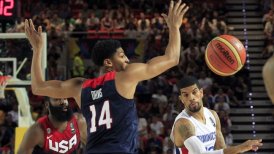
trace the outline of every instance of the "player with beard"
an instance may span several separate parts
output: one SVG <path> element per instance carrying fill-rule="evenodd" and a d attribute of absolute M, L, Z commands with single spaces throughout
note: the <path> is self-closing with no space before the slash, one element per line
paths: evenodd
<path fill-rule="evenodd" d="M 251 150 L 258 151 L 258 147 L 262 146 L 261 139 L 257 140 L 249 140 L 237 146 L 229 147 L 227 148 L 225 144 L 224 138 L 221 131 L 221 126 L 219 118 L 216 112 L 205 107 L 203 107 L 203 100 L 202 102 L 203 94 L 203 90 L 200 86 L 197 79 L 193 77 L 185 76 L 178 84 L 178 88 L 180 93 L 179 98 L 184 105 L 185 109 L 176 117 L 172 130 L 171 135 L 171 139 L 175 145 L 177 154 L 233 154 L 245 152 Z"/>
<path fill-rule="evenodd" d="M 47 101 L 46 106 L 48 110 L 48 114 L 38 119 L 38 121 L 29 128 L 25 134 L 22 142 L 17 153 L 22 154 L 32 154 L 30 153 L 38 154 L 36 153 L 43 154 L 49 154 L 66 153 L 70 154 L 74 153 L 76 154 L 80 146 L 81 140 L 84 145 L 86 141 L 86 122 L 81 114 L 73 114 L 72 109 L 69 107 L 67 99 L 61 99 L 49 98 L 49 101 Z"/>

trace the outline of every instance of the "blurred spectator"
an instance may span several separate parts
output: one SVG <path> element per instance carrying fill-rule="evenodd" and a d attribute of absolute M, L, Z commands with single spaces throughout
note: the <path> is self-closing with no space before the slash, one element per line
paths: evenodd
<path fill-rule="evenodd" d="M 235 85 L 231 86 L 235 88 L 234 91 L 235 89 L 235 95 L 238 100 L 242 100 L 244 103 L 246 100 L 248 88 L 242 77 L 238 77 L 237 79 L 238 79 Z"/>
<path fill-rule="evenodd" d="M 230 102 L 228 95 L 225 93 L 224 92 L 222 88 L 219 88 L 217 94 L 214 95 L 214 101 L 215 103 L 218 102 L 222 101 L 228 103 Z"/>
<path fill-rule="evenodd" d="M 152 130 L 151 129 L 149 140 L 148 138 L 147 148 L 147 152 L 152 153 L 158 154 L 162 153 L 163 147 L 163 139 L 157 135 L 156 131 Z"/>
<path fill-rule="evenodd" d="M 110 12 L 109 11 L 105 11 L 104 17 L 101 19 L 101 29 L 102 31 L 106 31 L 109 32 L 113 30 L 113 21 L 111 17 L 110 16 Z"/>
<path fill-rule="evenodd" d="M 164 126 L 162 122 L 158 116 L 153 115 L 152 118 L 152 122 L 150 124 L 150 129 L 153 131 L 155 131 L 156 135 L 160 136 L 158 135 L 163 135 L 164 133 Z"/>
<path fill-rule="evenodd" d="M 73 61 L 73 68 L 72 73 L 73 71 L 73 77 L 79 77 L 84 76 L 84 63 L 81 56 L 81 53 L 80 52 L 76 54 Z"/>
<path fill-rule="evenodd" d="M 230 88 L 229 88 L 227 92 L 228 97 L 230 101 L 229 105 L 232 106 L 240 106 L 241 103 L 240 102 L 235 95 L 234 91 Z"/>
<path fill-rule="evenodd" d="M 155 94 L 152 95 L 152 99 L 153 97 L 158 104 L 159 102 L 159 106 L 164 107 L 167 105 L 168 101 L 167 96 L 164 94 L 162 89 L 157 89 Z"/>
<path fill-rule="evenodd" d="M 230 107 L 228 102 L 225 102 L 225 97 L 219 97 L 215 103 L 214 110 L 218 113 L 222 111 L 225 111 L 226 113 L 230 113 Z"/>
<path fill-rule="evenodd" d="M 98 17 L 96 17 L 94 12 L 92 11 L 91 11 L 86 23 L 87 26 L 89 30 L 94 30 L 98 31 L 100 27 L 100 21 Z"/>
<path fill-rule="evenodd" d="M 272 56 L 274 52 L 274 39 L 268 39 L 270 40 L 266 40 L 266 46 L 263 50 L 262 55 L 263 58 L 268 58 Z"/>
<path fill-rule="evenodd" d="M 12 105 L 12 110 L 8 112 L 8 116 L 9 114 L 12 121 L 13 122 L 17 124 L 18 122 L 18 115 L 19 117 L 18 112 L 18 104 L 14 103 Z"/>
<path fill-rule="evenodd" d="M 199 77 L 198 81 L 200 85 L 203 89 L 211 88 L 211 87 L 213 83 L 212 78 L 206 76 L 206 74 L 203 70 L 200 74 L 200 79 Z"/>
<path fill-rule="evenodd" d="M 266 23 L 264 28 L 264 32 L 267 37 L 268 40 L 272 39 L 273 35 L 272 32 L 273 34 L 273 27 L 274 21 L 273 23 L 274 17 L 272 16 L 268 16 L 266 19 Z"/>

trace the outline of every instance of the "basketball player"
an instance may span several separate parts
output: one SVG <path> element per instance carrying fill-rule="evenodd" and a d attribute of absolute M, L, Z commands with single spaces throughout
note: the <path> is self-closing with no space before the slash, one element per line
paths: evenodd
<path fill-rule="evenodd" d="M 237 146 L 226 148 L 223 135 L 222 136 L 220 121 L 218 116 L 216 112 L 207 108 L 203 107 L 202 96 L 203 98 L 203 90 L 200 86 L 197 79 L 193 77 L 185 76 L 178 84 L 178 89 L 180 89 L 180 93 L 179 98 L 186 108 L 176 117 L 172 130 L 171 134 L 171 138 L 175 145 L 177 154 L 235 154 L 245 152 L 251 150 L 256 151 L 260 145 L 262 146 L 261 140 L 249 140 Z"/>
<path fill-rule="evenodd" d="M 73 97 L 77 102 L 82 111 L 87 123 L 88 138 L 86 148 L 86 153 L 137 153 L 137 140 L 138 136 L 137 131 L 138 120 L 135 103 L 133 99 L 137 84 L 141 81 L 150 79 L 177 65 L 179 61 L 180 54 L 181 38 L 179 29 L 182 23 L 182 20 L 188 8 L 185 4 L 181 4 L 181 0 L 175 4 L 171 0 L 168 15 L 162 14 L 165 20 L 169 29 L 169 41 L 164 55 L 156 57 L 145 63 L 130 63 L 123 50 L 119 42 L 115 40 L 110 40 L 98 41 L 95 45 L 92 51 L 92 59 L 94 63 L 101 67 L 101 76 L 97 78 L 93 79 L 74 78 L 66 81 L 43 81 L 41 73 L 41 61 L 43 42 L 41 35 L 42 31 L 41 26 L 36 31 L 31 20 L 25 20 L 25 31 L 33 50 L 33 55 L 31 73 L 32 91 L 38 95 L 44 95 L 56 98 L 64 98 Z"/>
<path fill-rule="evenodd" d="M 86 124 L 85 120 L 81 114 L 73 114 L 72 109 L 69 107 L 67 99 L 61 99 L 49 98 L 49 102 L 45 103 L 48 109 L 49 114 L 40 118 L 37 122 L 30 127 L 25 134 L 18 151 L 19 154 L 29 154 L 33 153 L 45 154 L 52 153 L 50 154 L 65 153 L 72 154 L 72 153 L 76 154 L 79 148 L 81 140 L 84 145 L 86 142 Z"/>
<path fill-rule="evenodd" d="M 266 88 L 266 90 L 272 102 L 273 105 L 274 103 L 274 56 L 273 56 L 269 58 L 263 67 L 263 71 L 262 71 L 263 76 L 264 84 Z"/>

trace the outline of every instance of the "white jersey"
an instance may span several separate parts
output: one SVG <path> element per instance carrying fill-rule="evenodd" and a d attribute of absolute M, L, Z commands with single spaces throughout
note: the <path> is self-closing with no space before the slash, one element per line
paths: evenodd
<path fill-rule="evenodd" d="M 172 138 L 170 139 L 174 142 L 173 130 L 175 125 L 176 121 L 182 118 L 188 119 L 195 127 L 195 136 L 197 136 L 201 141 L 206 149 L 206 151 L 214 151 L 214 148 L 216 140 L 216 121 L 214 116 L 210 110 L 204 107 L 204 115 L 206 119 L 206 123 L 205 124 L 197 120 L 193 117 L 187 114 L 185 110 L 182 111 L 176 118 L 173 125 L 170 137 Z M 184 147 L 179 147 L 181 148 L 176 147 L 176 149 L 174 152 L 174 153 L 179 154 L 188 154 L 188 150 Z"/>

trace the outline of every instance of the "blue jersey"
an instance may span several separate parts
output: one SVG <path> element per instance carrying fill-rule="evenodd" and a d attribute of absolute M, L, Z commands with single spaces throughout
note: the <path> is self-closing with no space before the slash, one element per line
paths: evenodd
<path fill-rule="evenodd" d="M 109 72 L 104 75 L 94 79 L 90 79 L 85 81 L 82 86 L 81 101 L 81 107 L 82 113 L 86 119 L 87 127 L 88 139 L 87 137 L 86 153 L 90 154 L 91 153 L 137 153 L 137 140 L 138 136 L 137 132 L 138 124 L 138 120 L 135 103 L 133 99 L 127 99 L 121 96 L 117 91 L 115 85 L 115 72 Z"/>

